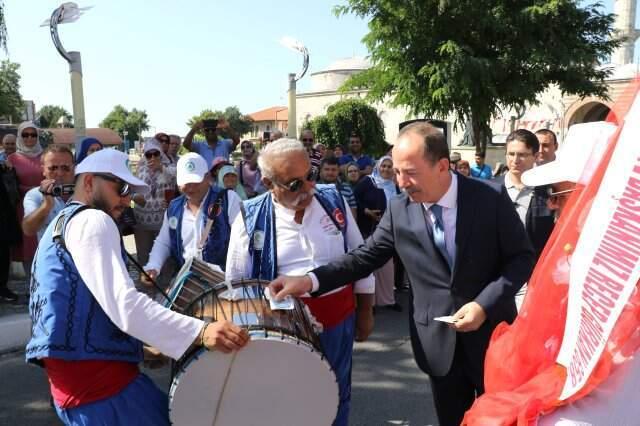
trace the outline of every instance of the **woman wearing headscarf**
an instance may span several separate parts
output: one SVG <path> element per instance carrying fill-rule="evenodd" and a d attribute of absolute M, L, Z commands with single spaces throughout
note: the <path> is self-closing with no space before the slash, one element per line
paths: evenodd
<path fill-rule="evenodd" d="M 247 200 L 247 196 L 244 187 L 240 183 L 237 170 L 231 165 L 224 165 L 219 169 L 217 177 L 217 187 L 219 188 L 230 189 L 236 192 L 239 197 L 243 200 Z"/>
<path fill-rule="evenodd" d="M 8 160 L 13 166 L 17 176 L 20 198 L 17 209 L 18 222 L 21 223 L 24 216 L 23 203 L 24 195 L 31 189 L 39 185 L 43 179 L 41 157 L 43 150 L 39 140 L 39 130 L 35 124 L 29 121 L 25 121 L 19 125 L 17 132 L 16 143 L 16 152 L 8 156 Z M 27 236 L 23 234 L 22 239 L 22 244 L 15 247 L 13 254 L 13 260 L 18 261 L 22 261 L 26 276 L 30 277 L 31 264 L 34 256 L 37 245 L 37 236 Z"/>
<path fill-rule="evenodd" d="M 365 239 L 373 233 L 384 213 L 387 207 L 389 200 L 399 192 L 393 178 L 393 163 L 391 157 L 383 156 L 376 164 L 371 176 L 364 176 L 355 187 L 354 192 L 356 198 L 358 211 L 357 220 L 358 225 Z M 376 287 L 375 293 L 376 301 L 376 306 L 383 306 L 398 311 L 402 310 L 395 300 L 394 289 L 394 265 L 393 260 L 389 260 L 384 266 L 374 272 Z"/>
<path fill-rule="evenodd" d="M 136 245 L 137 261 L 144 266 L 148 261 L 149 254 L 161 227 L 166 209 L 175 192 L 175 177 L 170 168 L 161 163 L 163 153 L 161 144 L 155 139 L 151 139 L 144 144 L 143 157 L 139 160 L 136 175 L 147 184 L 150 189 L 146 195 L 136 194 L 133 199 L 135 203 L 134 212 L 136 223 L 134 227 L 134 236 Z M 168 270 L 159 277 L 160 281 L 166 279 Z"/>
<path fill-rule="evenodd" d="M 86 158 L 87 156 L 104 148 L 103 144 L 97 139 L 92 137 L 86 137 L 82 139 L 80 144 L 80 148 L 76 154 L 76 160 L 75 158 L 76 165 Z"/>

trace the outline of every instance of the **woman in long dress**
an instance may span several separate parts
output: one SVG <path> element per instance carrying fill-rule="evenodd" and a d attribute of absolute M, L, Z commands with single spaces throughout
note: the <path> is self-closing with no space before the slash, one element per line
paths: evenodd
<path fill-rule="evenodd" d="M 42 180 L 44 179 L 42 171 L 41 157 L 43 150 L 39 140 L 39 129 L 35 124 L 29 121 L 25 121 L 18 126 L 16 141 L 16 152 L 8 156 L 8 160 L 15 169 L 18 181 L 18 186 L 20 197 L 17 209 L 17 215 L 20 224 L 24 217 L 24 213 L 23 202 L 25 194 L 31 189 L 40 185 Z M 13 260 L 22 262 L 28 280 L 30 277 L 31 265 L 34 257 L 38 241 L 36 236 L 29 236 L 22 234 L 22 244 L 15 246 L 13 254 Z"/>

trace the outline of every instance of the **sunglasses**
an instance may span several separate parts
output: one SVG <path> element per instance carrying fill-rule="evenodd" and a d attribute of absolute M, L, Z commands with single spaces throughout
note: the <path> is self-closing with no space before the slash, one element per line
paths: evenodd
<path fill-rule="evenodd" d="M 94 176 L 98 177 L 105 180 L 119 184 L 117 191 L 120 197 L 126 197 L 131 195 L 131 189 L 129 184 L 118 178 L 107 174 L 98 173 L 94 173 Z"/>
<path fill-rule="evenodd" d="M 156 151 L 149 151 L 144 154 L 145 158 L 149 160 L 155 157 L 160 157 L 160 152 Z"/>
<path fill-rule="evenodd" d="M 573 188 L 561 191 L 553 192 L 553 190 L 550 186 L 547 190 L 547 195 L 550 197 L 556 197 L 569 194 L 570 193 L 574 191 L 575 191 L 576 188 Z"/>
<path fill-rule="evenodd" d="M 36 133 L 28 133 L 26 132 L 21 134 L 22 138 L 37 138 L 38 134 Z"/>
<path fill-rule="evenodd" d="M 298 178 L 293 180 L 288 183 L 284 184 L 278 182 L 274 180 L 274 182 L 276 185 L 293 193 L 299 191 L 303 186 L 305 181 L 316 181 L 318 173 L 316 168 L 312 167 L 307 176 L 303 179 Z"/>
<path fill-rule="evenodd" d="M 47 168 L 49 172 L 54 172 L 58 170 L 60 170 L 64 172 L 70 172 L 72 169 L 73 168 L 69 165 L 55 165 L 51 166 L 48 166 Z"/>

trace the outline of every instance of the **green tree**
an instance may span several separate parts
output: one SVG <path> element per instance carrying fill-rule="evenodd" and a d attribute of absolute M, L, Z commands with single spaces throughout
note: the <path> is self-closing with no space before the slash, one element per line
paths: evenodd
<path fill-rule="evenodd" d="M 121 105 L 116 105 L 110 113 L 102 121 L 99 125 L 100 127 L 109 128 L 115 131 L 120 135 L 123 135 L 123 131 L 127 130 L 127 139 L 133 141 L 140 139 L 141 132 L 149 129 L 148 118 L 146 111 L 133 108 L 130 112 Z"/>
<path fill-rule="evenodd" d="M 14 122 L 18 122 L 22 119 L 24 108 L 24 104 L 20 92 L 20 75 L 18 74 L 19 64 L 10 62 L 9 60 L 3 60 L 0 64 L 0 117 L 4 117 Z"/>
<path fill-rule="evenodd" d="M 369 20 L 369 31 L 363 40 L 369 50 L 373 67 L 349 79 L 343 89 L 367 88 L 369 99 L 380 101 L 391 99 L 392 106 L 407 106 L 415 116 L 445 119 L 451 114 L 455 115 L 457 127 L 470 120 L 476 150 L 484 149 L 487 139 L 479 135 L 490 134 L 489 125 L 491 118 L 504 108 L 515 108 L 536 103 L 536 95 L 555 83 L 564 94 L 607 97 L 604 80 L 611 72 L 598 66 L 620 43 L 613 35 L 614 14 L 604 14 L 601 3 L 582 6 L 575 0 L 442 0 L 347 0 L 347 4 L 334 9 L 337 15 L 352 13 Z"/>
<path fill-rule="evenodd" d="M 375 109 L 362 100 L 358 99 L 346 99 L 329 106 L 325 115 L 316 117 L 309 122 L 308 126 L 314 133 L 316 141 L 332 148 L 338 144 L 345 145 L 353 131 L 362 137 L 363 149 L 369 154 L 376 156 L 384 154 L 390 147 L 385 141 L 384 126 Z"/>
<path fill-rule="evenodd" d="M 73 127 L 72 121 L 73 119 L 72 115 L 65 109 L 63 107 L 55 105 L 46 105 L 39 109 L 37 115 L 37 119 L 38 123 L 41 128 L 52 128 L 58 126 L 58 122 L 61 117 L 65 117 L 70 123 L 64 127 Z"/>
<path fill-rule="evenodd" d="M 243 115 L 237 106 L 229 106 L 224 111 L 207 109 L 201 111 L 200 114 L 194 116 L 187 121 L 187 125 L 191 128 L 197 121 L 207 119 L 217 119 L 222 117 L 226 119 L 232 129 L 240 136 L 249 132 L 252 128 L 253 120 L 247 115 Z M 199 132 L 198 135 L 205 136 Z"/>

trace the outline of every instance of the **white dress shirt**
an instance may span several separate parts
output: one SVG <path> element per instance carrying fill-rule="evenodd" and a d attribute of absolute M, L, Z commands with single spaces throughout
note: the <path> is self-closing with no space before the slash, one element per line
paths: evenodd
<path fill-rule="evenodd" d="M 344 246 L 342 233 L 335 225 L 315 197 L 306 209 L 301 224 L 296 223 L 294 219 L 295 211 L 286 208 L 274 201 L 274 207 L 277 247 L 277 274 L 282 275 L 304 275 L 310 270 L 328 263 L 344 254 Z M 242 216 L 238 216 L 233 224 L 226 268 L 226 278 L 232 280 L 250 277 L 252 272 L 252 258 L 249 253 L 249 239 Z M 347 228 L 346 235 L 348 250 L 355 249 L 364 242 L 350 210 L 345 211 Z M 375 282 L 373 276 L 369 276 L 355 282 L 354 293 L 373 294 L 375 289 Z"/>
<path fill-rule="evenodd" d="M 206 224 L 201 213 L 207 194 L 203 199 L 198 210 L 195 214 L 190 210 L 187 203 L 185 203 L 182 221 L 181 235 L 183 247 L 183 257 L 185 260 L 191 257 L 200 257 L 200 251 L 198 248 L 202 234 Z M 152 270 L 160 271 L 164 263 L 171 253 L 171 241 L 169 231 L 169 220 L 166 211 L 163 222 L 158 236 L 154 242 L 147 265 L 143 266 L 145 270 Z M 235 192 L 230 190 L 228 193 L 228 206 L 227 210 L 230 224 L 234 222 L 240 211 L 240 206 L 241 200 Z"/>
<path fill-rule="evenodd" d="M 136 289 L 122 258 L 120 234 L 113 219 L 98 209 L 88 209 L 77 214 L 69 222 L 66 229 L 65 242 L 82 279 L 97 302 L 109 318 L 121 331 L 155 347 L 163 353 L 176 360 L 180 358 L 195 340 L 204 325 L 203 321 L 174 312 L 164 307 Z"/>
<path fill-rule="evenodd" d="M 458 188 L 457 175 L 453 173 L 450 173 L 452 178 L 449 188 L 446 192 L 436 204 L 440 205 L 442 208 L 442 216 L 445 239 L 445 244 L 447 253 L 455 266 L 456 248 L 455 240 L 456 236 L 457 208 L 457 202 Z M 435 217 L 429 208 L 435 203 L 428 203 L 424 202 L 423 206 L 428 216 L 433 223 Z"/>

